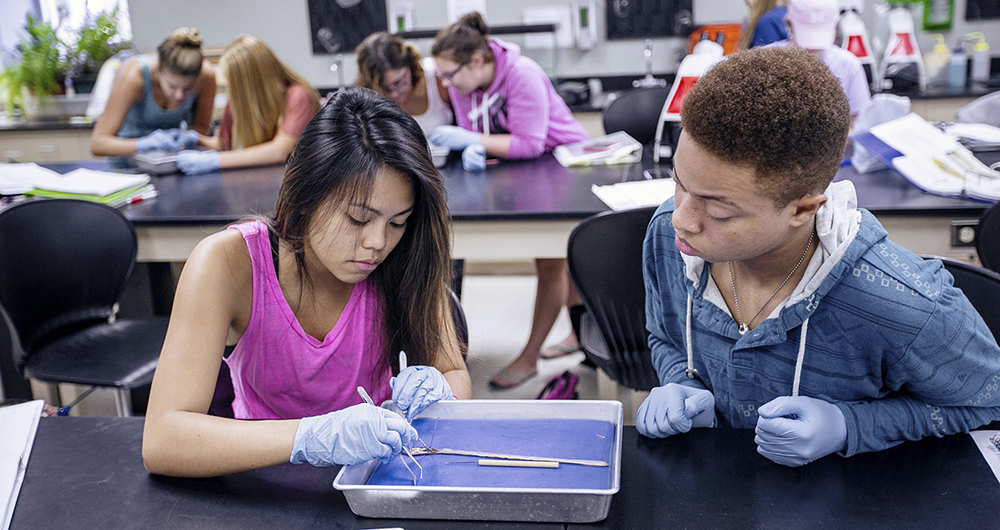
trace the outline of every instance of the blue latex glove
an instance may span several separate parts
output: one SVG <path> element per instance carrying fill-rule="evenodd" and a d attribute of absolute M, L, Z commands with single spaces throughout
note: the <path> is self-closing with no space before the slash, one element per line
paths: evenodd
<path fill-rule="evenodd" d="M 481 144 L 476 144 L 468 146 L 464 150 L 462 156 L 463 167 L 465 171 L 472 172 L 477 172 L 484 171 L 486 167 L 486 152 L 485 147 Z"/>
<path fill-rule="evenodd" d="M 688 431 L 692 428 L 701 428 L 714 427 L 715 423 L 714 407 L 715 403 L 714 395 L 708 390 L 694 388 L 674 383 L 670 383 L 664 386 L 654 388 L 638 409 L 636 419 L 636 427 L 639 433 L 647 437 L 662 438 Z"/>
<path fill-rule="evenodd" d="M 218 151 L 203 151 L 187 150 L 178 153 L 176 163 L 178 169 L 185 174 L 195 174 L 211 172 L 219 170 L 220 158 Z"/>
<path fill-rule="evenodd" d="M 796 397 L 779 397 L 756 409 L 759 415 L 756 430 L 755 442 L 758 446 L 758 453 L 779 464 L 795 467 L 803 465 L 844 448 L 847 440 L 846 422 L 842 411 L 835 404 L 809 397 L 800 396 Z"/>
<path fill-rule="evenodd" d="M 190 149 L 198 146 L 199 138 L 198 132 L 193 130 L 173 130 L 175 133 L 175 138 L 178 143 L 178 148 L 182 150 L 185 149 Z"/>
<path fill-rule="evenodd" d="M 170 131 L 161 130 L 157 130 L 146 136 L 139 138 L 136 143 L 136 151 L 141 152 L 152 150 L 175 151 L 179 150 L 179 144 L 175 137 Z"/>
<path fill-rule="evenodd" d="M 449 400 L 454 398 L 453 391 L 441 372 L 432 366 L 410 366 L 401 371 L 399 375 L 390 379 L 390 386 L 393 390 L 392 395 L 393 402 L 409 421 L 430 405 L 440 400 Z"/>
<path fill-rule="evenodd" d="M 309 463 L 316 466 L 351 465 L 365 462 L 378 458 L 384 463 L 396 458 L 405 446 L 411 445 L 418 437 L 417 431 L 396 413 L 386 409 L 366 404 L 360 404 L 323 415 L 302 418 L 297 428 L 289 461 L 293 464 Z"/>
<path fill-rule="evenodd" d="M 457 126 L 439 126 L 433 130 L 428 140 L 434 144 L 447 147 L 453 150 L 462 150 L 471 145 L 481 143 L 481 134 L 476 132 L 470 131 Z"/>

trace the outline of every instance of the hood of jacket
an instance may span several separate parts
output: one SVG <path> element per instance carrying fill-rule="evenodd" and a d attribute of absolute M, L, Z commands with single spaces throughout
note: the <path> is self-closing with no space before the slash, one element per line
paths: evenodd
<path fill-rule="evenodd" d="M 854 185 L 849 181 L 832 182 L 825 191 L 827 201 L 816 213 L 816 229 L 819 245 L 807 265 L 802 278 L 791 295 L 770 314 L 768 318 L 779 313 L 786 307 L 792 306 L 807 299 L 814 303 L 837 282 L 870 247 L 888 234 L 878 223 L 863 223 L 864 214 L 857 207 L 857 199 Z M 704 260 L 698 257 L 682 255 L 692 294 L 700 291 L 702 296 L 728 313 L 728 308 L 718 288 L 711 279 Z M 864 237 L 857 240 L 862 232 Z M 797 326 L 802 319 L 797 319 Z"/>

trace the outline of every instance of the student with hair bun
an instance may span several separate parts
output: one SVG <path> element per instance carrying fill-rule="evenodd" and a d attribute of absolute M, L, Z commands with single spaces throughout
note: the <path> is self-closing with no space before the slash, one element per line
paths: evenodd
<path fill-rule="evenodd" d="M 94 127 L 90 144 L 91 153 L 96 156 L 108 156 L 111 166 L 126 167 L 126 157 L 135 153 L 155 149 L 173 151 L 198 145 L 199 135 L 209 134 L 216 87 L 215 75 L 211 64 L 203 57 L 201 37 L 195 29 L 182 27 L 174 30 L 158 47 L 156 55 L 142 55 L 126 62 L 118 73 L 106 106 Z"/>
<path fill-rule="evenodd" d="M 479 13 L 472 12 L 440 31 L 431 50 L 437 66 L 436 74 L 448 88 L 458 126 L 440 126 L 428 137 L 431 143 L 463 151 L 463 165 L 468 172 L 485 170 L 487 156 L 509 159 L 529 159 L 538 157 L 559 145 L 586 140 L 588 136 L 582 125 L 576 120 L 539 65 L 529 58 L 522 56 L 517 45 L 489 37 L 487 24 Z M 579 349 L 577 339 L 572 333 L 558 344 L 540 353 L 543 344 L 562 308 L 579 304 L 579 298 L 570 281 L 565 259 L 536 259 L 538 281 L 532 327 L 526 346 L 513 362 L 490 379 L 493 388 L 514 388 L 537 373 L 536 362 L 540 355 L 546 358 L 556 357 Z"/>
<path fill-rule="evenodd" d="M 483 170 L 487 156 L 509 159 L 533 159 L 559 145 L 585 140 L 589 137 L 582 125 L 576 120 L 539 65 L 528 57 L 522 56 L 517 45 L 489 37 L 487 24 L 479 13 L 471 12 L 439 32 L 431 50 L 437 66 L 436 74 L 448 88 L 458 126 L 440 126 L 429 136 L 432 143 L 463 151 L 463 161 L 467 170 Z"/>
<path fill-rule="evenodd" d="M 179 170 L 187 174 L 203 173 L 221 169 L 285 163 L 308 122 L 319 108 L 319 95 L 307 80 L 280 61 L 267 45 L 252 35 L 241 35 L 227 46 L 220 60 L 220 67 L 227 84 L 228 103 L 215 136 L 202 138 L 201 145 L 210 149 L 205 151 L 182 151 L 178 154 L 177 165 Z"/>
<path fill-rule="evenodd" d="M 427 136 L 437 127 L 455 123 L 448 90 L 440 78 L 435 75 L 435 66 L 432 58 L 422 58 L 414 46 L 406 43 L 400 38 L 385 32 L 378 32 L 369 36 L 356 48 L 358 73 L 355 86 L 372 89 L 382 96 L 392 100 L 415 119 Z"/>

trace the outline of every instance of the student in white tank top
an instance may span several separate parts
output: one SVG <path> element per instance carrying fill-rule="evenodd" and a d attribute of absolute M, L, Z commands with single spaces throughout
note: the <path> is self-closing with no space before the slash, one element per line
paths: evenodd
<path fill-rule="evenodd" d="M 370 35 L 356 48 L 358 73 L 355 86 L 369 88 L 396 103 L 417 121 L 426 136 L 438 126 L 454 124 L 454 118 L 448 92 L 439 85 L 440 81 L 434 74 L 434 63 L 432 58 L 422 59 L 416 48 L 394 35 L 382 32 Z"/>

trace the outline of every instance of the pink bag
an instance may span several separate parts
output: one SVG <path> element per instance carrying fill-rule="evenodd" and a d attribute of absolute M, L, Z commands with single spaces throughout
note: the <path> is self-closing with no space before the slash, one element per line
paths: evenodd
<path fill-rule="evenodd" d="M 578 395 L 576 388 L 579 377 L 575 374 L 569 371 L 565 372 L 552 378 L 541 391 L 535 399 L 577 399 Z"/>

